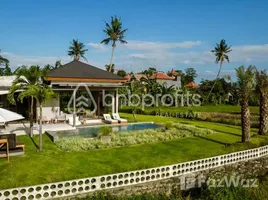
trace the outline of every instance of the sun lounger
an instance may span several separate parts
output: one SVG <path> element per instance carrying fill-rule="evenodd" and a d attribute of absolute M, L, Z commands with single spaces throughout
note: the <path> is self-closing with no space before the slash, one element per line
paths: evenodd
<path fill-rule="evenodd" d="M 118 120 L 113 120 L 110 115 L 111 114 L 103 114 L 104 120 L 103 119 L 104 123 L 113 124 L 119 123 L 118 122 Z"/>
<path fill-rule="evenodd" d="M 23 155 L 25 151 L 25 146 L 24 144 L 17 141 L 16 134 L 3 134 L 5 135 L 0 135 L 0 157 L 5 157 L 9 158 L 9 156 Z"/>
<path fill-rule="evenodd" d="M 81 125 L 81 122 L 79 121 L 79 117 L 75 117 L 75 125 Z M 73 126 L 73 117 L 69 117 L 68 119 L 68 123 L 72 126 Z"/>
<path fill-rule="evenodd" d="M 118 120 L 119 123 L 127 123 L 128 121 L 126 119 L 120 118 L 119 114 L 117 113 L 113 113 L 112 115 L 114 120 Z"/>
<path fill-rule="evenodd" d="M 65 124 L 66 120 L 66 115 L 60 115 L 56 117 L 57 122 L 64 122 Z"/>

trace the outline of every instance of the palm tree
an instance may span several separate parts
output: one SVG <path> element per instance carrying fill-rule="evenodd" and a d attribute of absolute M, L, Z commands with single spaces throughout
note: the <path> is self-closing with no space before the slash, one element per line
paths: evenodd
<path fill-rule="evenodd" d="M 259 130 L 258 134 L 263 135 L 268 135 L 268 75 L 265 70 L 264 71 L 256 72 L 256 76 L 257 90 L 260 96 L 260 123 Z"/>
<path fill-rule="evenodd" d="M 42 84 L 42 77 L 46 75 L 44 70 L 43 70 L 38 66 L 32 66 L 29 68 L 25 67 L 27 66 L 23 66 L 16 70 L 16 78 L 13 82 L 11 87 L 9 91 L 8 98 L 11 104 L 16 104 L 16 100 L 14 99 L 14 95 L 16 92 L 25 91 L 29 90 L 32 86 L 37 86 Z M 32 138 L 33 132 L 33 112 L 34 102 L 34 98 L 35 97 L 31 96 L 31 103 L 29 116 L 30 120 L 30 135 Z"/>
<path fill-rule="evenodd" d="M 106 71 L 113 73 L 115 72 L 115 68 L 113 67 L 116 65 L 112 64 L 110 65 L 105 65 Z"/>
<path fill-rule="evenodd" d="M 220 67 L 214 83 L 211 89 L 207 98 L 208 99 L 215 86 L 221 71 L 223 62 L 226 60 L 228 62 L 229 62 L 229 58 L 227 54 L 232 51 L 230 46 L 227 45 L 224 39 L 223 38 L 220 42 L 220 44 L 216 43 L 216 47 L 211 52 L 215 55 L 216 59 L 215 62 L 217 65 L 220 61 Z"/>
<path fill-rule="evenodd" d="M 47 71 L 47 72 L 53 69 L 56 69 L 62 66 L 61 61 L 62 60 L 57 60 L 54 65 L 55 66 L 48 64 L 43 67 L 43 69 Z"/>
<path fill-rule="evenodd" d="M 125 36 L 124 35 L 127 30 L 128 29 L 124 29 L 124 31 L 122 27 L 122 23 L 121 19 L 116 16 L 115 17 L 111 17 L 111 21 L 110 24 L 106 22 L 105 21 L 106 26 L 104 30 L 103 30 L 106 35 L 109 37 L 101 41 L 101 43 L 108 45 L 111 41 L 112 45 L 112 52 L 110 62 L 110 66 L 111 66 L 113 62 L 114 50 L 116 46 L 116 42 L 125 43 L 127 43 L 124 39 Z"/>
<path fill-rule="evenodd" d="M 241 109 L 241 116 L 242 134 L 242 142 L 249 142 L 250 140 L 250 113 L 249 109 L 248 104 L 249 97 L 252 92 L 254 88 L 255 69 L 257 69 L 255 67 L 250 65 L 248 68 L 243 67 L 245 66 L 240 66 L 240 67 L 236 69 L 237 81 L 238 86 L 239 90 L 240 101 Z"/>
<path fill-rule="evenodd" d="M 81 42 L 79 42 L 77 38 L 77 40 L 72 39 L 74 40 L 71 42 L 71 46 L 69 48 L 68 55 L 72 57 L 74 60 L 79 61 L 81 57 L 87 61 L 87 60 L 84 55 L 85 55 L 86 51 L 88 51 L 88 49 L 85 49 L 85 45 Z"/>
<path fill-rule="evenodd" d="M 18 97 L 21 101 L 22 102 L 25 97 L 34 97 L 39 105 L 39 151 L 42 151 L 43 146 L 42 137 L 42 108 L 45 103 L 49 100 L 56 97 L 54 92 L 52 91 L 51 87 L 44 85 L 38 85 L 40 86 L 34 85 L 30 85 L 32 86 L 29 86 L 28 90 L 26 90 L 20 93 Z"/>
<path fill-rule="evenodd" d="M 3 57 L 0 55 L 0 65 L 3 64 L 9 64 L 9 60 L 8 59 Z M 0 52 L 1 54 L 1 50 L 0 48 Z"/>

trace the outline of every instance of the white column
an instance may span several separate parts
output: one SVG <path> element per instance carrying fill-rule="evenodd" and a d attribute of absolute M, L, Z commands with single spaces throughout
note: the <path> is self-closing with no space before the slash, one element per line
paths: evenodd
<path fill-rule="evenodd" d="M 76 117 L 76 92 L 74 89 L 73 94 L 73 127 L 75 127 Z"/>
<path fill-rule="evenodd" d="M 115 94 L 113 94 L 112 97 L 112 113 L 115 113 Z"/>
<path fill-rule="evenodd" d="M 119 103 L 118 94 L 118 88 L 116 88 L 115 99 L 115 113 L 118 113 L 118 107 Z"/>

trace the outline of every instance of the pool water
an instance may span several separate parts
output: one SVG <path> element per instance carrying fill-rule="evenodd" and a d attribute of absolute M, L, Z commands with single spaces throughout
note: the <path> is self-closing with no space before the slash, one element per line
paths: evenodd
<path fill-rule="evenodd" d="M 65 137 L 80 136 L 90 138 L 97 137 L 99 130 L 99 129 L 103 127 L 104 126 L 96 126 L 94 127 L 84 127 L 78 128 L 75 130 L 71 130 L 52 132 L 46 132 L 50 138 L 54 141 L 58 140 L 60 138 Z M 130 131 L 139 130 L 152 129 L 161 128 L 162 126 L 158 124 L 150 123 L 130 123 L 132 124 L 120 125 L 111 125 L 112 131 L 115 133 L 125 131 Z"/>
<path fill-rule="evenodd" d="M 112 132 L 117 133 L 115 132 L 129 131 L 140 130 L 151 129 L 160 128 L 161 126 L 162 125 L 151 123 L 138 123 L 136 124 L 131 124 L 111 126 Z M 85 128 L 80 128 L 78 129 L 79 135 L 85 135 L 89 136 L 96 137 L 101 127 L 89 127 Z"/>

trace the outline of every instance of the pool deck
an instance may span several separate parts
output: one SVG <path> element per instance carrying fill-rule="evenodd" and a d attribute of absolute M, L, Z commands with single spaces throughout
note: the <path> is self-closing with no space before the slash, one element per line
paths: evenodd
<path fill-rule="evenodd" d="M 25 123 L 25 124 L 20 123 L 18 124 L 11 124 L 7 125 L 5 129 L 0 130 L 0 133 L 3 134 L 14 133 L 17 135 L 25 135 L 30 132 L 29 129 L 30 125 L 29 123 Z M 68 124 L 60 123 L 62 124 L 43 124 L 42 126 L 42 130 L 44 134 L 47 131 L 54 131 L 69 130 L 73 130 L 77 128 L 71 126 Z M 33 129 L 33 134 L 35 135 L 39 134 L 39 124 L 36 124 L 35 122 Z"/>

